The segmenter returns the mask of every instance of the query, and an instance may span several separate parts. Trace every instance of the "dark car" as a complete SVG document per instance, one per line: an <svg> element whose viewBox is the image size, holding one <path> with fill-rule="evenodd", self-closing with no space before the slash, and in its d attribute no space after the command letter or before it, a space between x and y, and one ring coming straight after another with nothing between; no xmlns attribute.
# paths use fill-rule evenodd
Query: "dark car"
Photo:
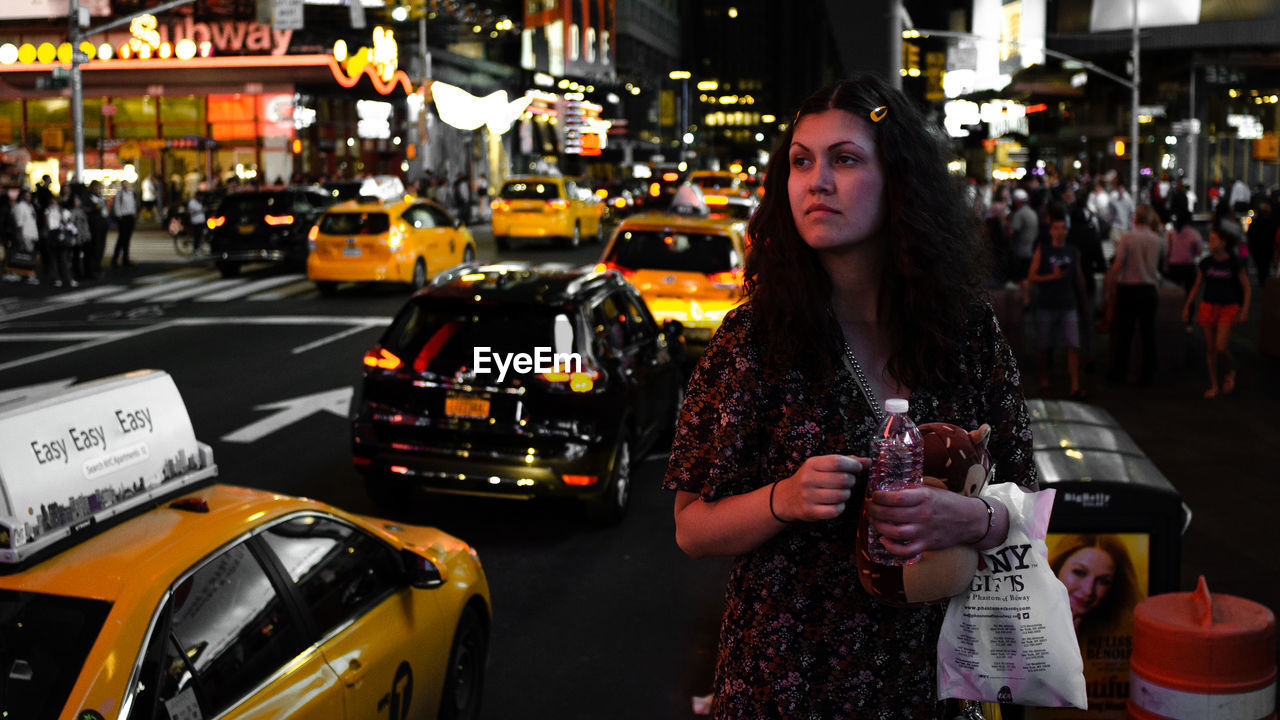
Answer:
<svg viewBox="0 0 1280 720"><path fill-rule="evenodd" d="M208 237L212 256L224 277L236 276L245 262L281 262L301 268L305 265L308 252L308 234L326 208L334 201L330 195L314 187L291 187L282 189L231 193L225 196L208 218Z"/></svg>
<svg viewBox="0 0 1280 720"><path fill-rule="evenodd" d="M555 266L506 265L464 266L447 271L416 295L399 312L376 346L366 354L362 396L353 425L353 462L365 478L369 494L378 504L401 504L414 487L436 492L516 498L568 498L585 502L590 515L602 522L617 522L627 511L632 464L671 431L683 397L682 350L679 323L657 324L637 291L616 271L599 272Z"/></svg>

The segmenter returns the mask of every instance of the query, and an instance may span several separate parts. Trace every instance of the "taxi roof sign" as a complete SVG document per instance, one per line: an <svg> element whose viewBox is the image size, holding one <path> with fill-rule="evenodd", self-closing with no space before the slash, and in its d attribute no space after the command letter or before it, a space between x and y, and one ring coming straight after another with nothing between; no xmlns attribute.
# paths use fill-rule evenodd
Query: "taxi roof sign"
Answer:
<svg viewBox="0 0 1280 720"><path fill-rule="evenodd" d="M161 370L141 370L72 386L58 392L0 406L0 567L21 565L79 539L82 533L104 529L112 523L213 478L218 472L209 446L196 440L186 407L171 377Z"/></svg>

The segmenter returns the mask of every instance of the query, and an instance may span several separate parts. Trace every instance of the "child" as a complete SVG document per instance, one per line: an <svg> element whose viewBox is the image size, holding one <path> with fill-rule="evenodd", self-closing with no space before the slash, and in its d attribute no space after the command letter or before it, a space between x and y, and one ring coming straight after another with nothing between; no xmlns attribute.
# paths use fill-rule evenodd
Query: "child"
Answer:
<svg viewBox="0 0 1280 720"><path fill-rule="evenodd" d="M1224 373L1220 392L1229 393L1235 388L1235 373L1229 348L1231 326L1245 321L1250 301L1251 290L1244 265L1234 253L1234 236L1224 232L1216 224L1210 229L1208 245L1211 254L1199 262L1196 278L1188 296L1182 314L1183 323L1189 321L1192 303L1203 286L1204 296L1195 320L1203 328L1206 344L1206 361L1210 377L1210 387L1204 394L1205 398L1215 398L1219 392L1218 369L1220 364Z"/></svg>

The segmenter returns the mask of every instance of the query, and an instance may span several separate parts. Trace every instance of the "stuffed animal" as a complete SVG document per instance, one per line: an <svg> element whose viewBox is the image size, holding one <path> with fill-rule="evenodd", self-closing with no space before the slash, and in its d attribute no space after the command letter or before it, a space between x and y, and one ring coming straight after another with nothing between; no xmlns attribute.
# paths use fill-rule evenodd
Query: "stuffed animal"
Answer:
<svg viewBox="0 0 1280 720"><path fill-rule="evenodd" d="M887 566L874 562L868 554L866 540L868 521L864 502L857 533L856 560L860 582L865 590L880 602L897 606L916 606L943 601L965 590L978 570L979 554L975 549L963 545L924 553L918 562L905 566ZM991 460L987 448L991 428L986 424L970 433L950 423L928 423L918 426L923 438L925 484L975 497L987 483L991 467Z"/></svg>

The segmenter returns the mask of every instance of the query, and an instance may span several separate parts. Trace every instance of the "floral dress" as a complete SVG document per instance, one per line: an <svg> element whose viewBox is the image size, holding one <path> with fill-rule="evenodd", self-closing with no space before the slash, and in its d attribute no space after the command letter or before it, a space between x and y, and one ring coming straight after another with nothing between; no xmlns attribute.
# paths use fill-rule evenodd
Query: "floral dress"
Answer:
<svg viewBox="0 0 1280 720"><path fill-rule="evenodd" d="M830 521L791 524L761 546L736 558L728 582L715 677L713 717L750 719L933 718L936 704L936 644L945 605L900 609L875 602L862 588L857 577L854 546L864 484L860 483L842 516ZM697 493L706 501L748 492L791 475L810 456L840 453L866 457L878 422L848 371L838 364L834 380L820 381L797 370L763 362L749 303L729 314L707 348L690 380L663 487ZM916 422L947 421L971 430L985 422L991 425L992 481L1012 481L1035 488L1030 425L1014 356L989 305L980 303L967 324L955 376L967 381L916 388L910 398L910 414Z"/></svg>

